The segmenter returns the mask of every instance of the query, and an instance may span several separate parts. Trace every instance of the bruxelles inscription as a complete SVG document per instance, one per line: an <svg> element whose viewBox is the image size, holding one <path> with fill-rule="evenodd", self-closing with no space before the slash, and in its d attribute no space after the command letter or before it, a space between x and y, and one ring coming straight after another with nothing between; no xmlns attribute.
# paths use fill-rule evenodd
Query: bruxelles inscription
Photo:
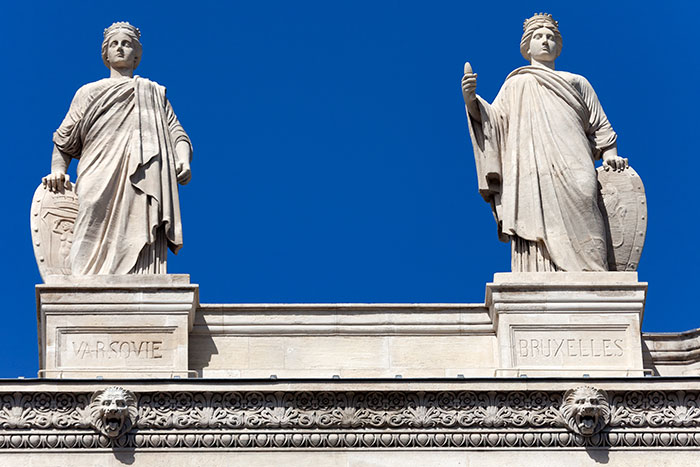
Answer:
<svg viewBox="0 0 700 467"><path fill-rule="evenodd" d="M512 355L516 363L520 365L540 365L549 366L572 365L585 365L604 366L626 364L630 356L624 327L617 329L601 329L597 330L580 326L572 326L567 329L534 329L530 326L524 326L513 329L512 336Z"/></svg>
<svg viewBox="0 0 700 467"><path fill-rule="evenodd" d="M98 340L93 343L86 341L75 341L71 342L75 357L82 359L96 359L100 360L109 359L158 359L163 358L162 350L163 340L116 340L108 341Z"/></svg>
<svg viewBox="0 0 700 467"><path fill-rule="evenodd" d="M624 343L623 339L592 338L586 339L576 338L558 339L554 338L524 339L520 338L517 342L518 356L522 358L531 357L595 357L620 357L624 356Z"/></svg>

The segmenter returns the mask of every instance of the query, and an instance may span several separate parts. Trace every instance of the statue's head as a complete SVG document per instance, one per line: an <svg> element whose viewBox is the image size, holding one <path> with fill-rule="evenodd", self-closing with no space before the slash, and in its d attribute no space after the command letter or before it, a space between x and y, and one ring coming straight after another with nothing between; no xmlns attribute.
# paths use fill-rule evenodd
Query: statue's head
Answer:
<svg viewBox="0 0 700 467"><path fill-rule="evenodd" d="M117 438L129 431L135 422L138 414L136 400L134 394L124 388L112 386L100 391L95 392L91 399L89 410L91 422L95 429L105 435L111 438Z"/></svg>
<svg viewBox="0 0 700 467"><path fill-rule="evenodd" d="M564 395L561 411L564 421L573 432L586 436L590 436L601 431L610 421L611 409L605 391L600 390L589 386L580 386L576 388L568 391Z"/></svg>
<svg viewBox="0 0 700 467"><path fill-rule="evenodd" d="M102 45L102 58L105 65L109 68L113 67L117 68L130 67L132 70L137 68L140 62L142 54L142 46L140 42L140 30L127 22L116 22L104 30L104 37Z"/></svg>
<svg viewBox="0 0 700 467"><path fill-rule="evenodd" d="M552 61L556 59L561 52L563 44L561 35L558 28L558 22L554 20L550 14L544 13L539 13L524 21L523 34L520 45L520 49L522 56L530 62L533 58L544 61Z"/></svg>

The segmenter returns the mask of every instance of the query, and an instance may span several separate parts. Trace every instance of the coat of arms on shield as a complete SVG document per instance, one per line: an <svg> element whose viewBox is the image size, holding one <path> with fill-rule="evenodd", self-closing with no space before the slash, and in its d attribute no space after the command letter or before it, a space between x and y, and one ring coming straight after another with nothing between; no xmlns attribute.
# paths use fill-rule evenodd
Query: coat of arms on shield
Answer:
<svg viewBox="0 0 700 467"><path fill-rule="evenodd" d="M78 198L71 183L60 192L52 192L42 184L36 190L32 202L30 224L34 251L40 273L44 281L48 275L63 275L71 273L69 258L73 237L73 228L78 212Z"/></svg>
<svg viewBox="0 0 700 467"><path fill-rule="evenodd" d="M605 168L601 166L597 170L599 189L599 204L606 226L607 236L608 266L610 271L633 271L637 269L646 236L647 218L646 198L643 184L638 174L630 167L620 172Z"/></svg>

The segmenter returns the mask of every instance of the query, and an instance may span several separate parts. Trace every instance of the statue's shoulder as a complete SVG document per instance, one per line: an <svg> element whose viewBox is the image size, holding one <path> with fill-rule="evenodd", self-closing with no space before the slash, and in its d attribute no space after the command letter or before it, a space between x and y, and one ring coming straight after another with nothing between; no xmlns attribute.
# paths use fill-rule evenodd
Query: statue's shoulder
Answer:
<svg viewBox="0 0 700 467"><path fill-rule="evenodd" d="M110 80L107 78L103 78L103 79L85 84L78 89L75 94L75 99L79 100L84 98L88 98L92 95L100 91L105 88L109 84Z"/></svg>
<svg viewBox="0 0 700 467"><path fill-rule="evenodd" d="M572 85L579 89L584 87L588 88L592 88L588 80L582 75L566 71L557 70L556 73Z"/></svg>
<svg viewBox="0 0 700 467"><path fill-rule="evenodd" d="M160 90L162 89L164 91L166 88L162 85L155 81L138 75L137 74L134 78L140 82L141 84L146 86L153 87Z"/></svg>
<svg viewBox="0 0 700 467"><path fill-rule="evenodd" d="M87 83L82 86L77 90L76 94L81 93L89 93L95 90L101 89L102 88L109 84L110 80L109 78L104 78L97 81Z"/></svg>

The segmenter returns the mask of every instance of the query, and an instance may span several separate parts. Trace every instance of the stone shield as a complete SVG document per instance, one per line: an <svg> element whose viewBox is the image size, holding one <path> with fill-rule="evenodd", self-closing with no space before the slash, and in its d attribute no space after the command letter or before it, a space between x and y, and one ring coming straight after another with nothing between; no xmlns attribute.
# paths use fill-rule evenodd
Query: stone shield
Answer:
<svg viewBox="0 0 700 467"><path fill-rule="evenodd" d="M606 224L608 259L609 271L635 271L638 266L646 236L647 218L647 212L645 192L643 184L638 174L630 167L620 172L608 170L601 166L597 170L599 189L599 205Z"/></svg>
<svg viewBox="0 0 700 467"><path fill-rule="evenodd" d="M45 281L48 275L57 275L70 274L69 254L73 238L73 228L78 212L78 199L72 184L59 192L51 192L42 185L37 188L32 201L30 222L33 246L40 274Z"/></svg>

